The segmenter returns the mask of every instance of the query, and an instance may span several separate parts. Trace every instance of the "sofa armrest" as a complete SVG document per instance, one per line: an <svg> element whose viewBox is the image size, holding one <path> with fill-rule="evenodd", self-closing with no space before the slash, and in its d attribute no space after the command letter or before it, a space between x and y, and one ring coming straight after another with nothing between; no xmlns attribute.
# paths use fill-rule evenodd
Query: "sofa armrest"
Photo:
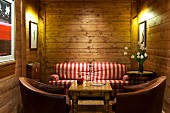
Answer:
<svg viewBox="0 0 170 113"><path fill-rule="evenodd" d="M55 81L59 80L59 76L57 74L53 74L49 76L49 81Z"/></svg>
<svg viewBox="0 0 170 113"><path fill-rule="evenodd" d="M123 75L123 81L128 81L129 79L129 75Z"/></svg>

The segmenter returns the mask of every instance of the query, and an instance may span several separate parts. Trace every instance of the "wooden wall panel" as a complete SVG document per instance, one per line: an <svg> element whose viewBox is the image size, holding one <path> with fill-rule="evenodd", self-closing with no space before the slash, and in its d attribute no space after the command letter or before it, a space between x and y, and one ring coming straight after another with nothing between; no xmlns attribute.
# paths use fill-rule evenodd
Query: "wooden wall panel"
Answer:
<svg viewBox="0 0 170 113"><path fill-rule="evenodd" d="M30 47L30 37L29 30L30 26L29 25L29 21L31 21L37 23L38 26L38 10L37 5L38 7L38 2L33 0L28 0L30 1L25 0L25 8L24 6L25 12L25 35L26 39L25 44L26 60L26 64L30 62L39 62L39 56L38 52L40 48L39 49L37 45L37 49L31 50ZM39 34L38 36L38 42L39 40ZM39 30L39 25L38 28ZM39 42L38 43L39 45Z"/></svg>
<svg viewBox="0 0 170 113"><path fill-rule="evenodd" d="M54 7L47 7L47 9L51 9L55 8L53 9L60 8L68 7L71 8L76 8L74 7L79 8L90 8L88 7L99 8L103 7L106 8L112 8L129 7L129 3L131 2L127 2L129 1L123 3L123 4L120 2L112 2L114 1L110 2L104 2L106 1L96 3L84 2L86 1L81 2L77 2L71 1L73 2L66 2L68 3L64 2L63 3L61 2L54 2L51 4L52 3L47 1L46 4L52 5Z"/></svg>
<svg viewBox="0 0 170 113"><path fill-rule="evenodd" d="M46 41L46 71L47 75L53 73L52 68L53 70L53 64L60 62L80 62L103 61L111 61L117 63L125 63L129 65L131 61L127 57L123 56L124 48L127 45L130 49L131 37L131 2L127 1L121 2L115 2L111 1L107 2L98 2L97 4L93 2L73 2L75 1L69 2L57 2L52 1L54 3L46 2Z"/></svg>
<svg viewBox="0 0 170 113"><path fill-rule="evenodd" d="M22 0L15 0L15 39L15 61L12 61L0 63L0 71L1 69L0 76L0 113L22 113L22 107L20 91L19 87L18 78L20 75L21 77L23 72L24 74L25 67L22 65L26 62L23 59L25 55L23 51L24 49L25 51L24 45L25 45L23 36L24 32L21 31L24 31L24 27L22 22L24 22L22 17L24 14L25 13L21 14L21 9L23 9L21 3L21 2L24 3L24 1Z"/></svg>
<svg viewBox="0 0 170 113"><path fill-rule="evenodd" d="M170 89L170 45L170 36L169 38L170 32L170 9L170 1L168 0L160 0L156 1L152 0L141 0L144 2L142 3L138 3L141 5L140 8L140 12L138 18L139 22L143 21L145 19L147 22L147 43L146 41L148 57L144 65L144 69L154 71L159 76L167 76L166 88L164 98L164 102L163 109L165 113L170 113ZM143 17L144 12L145 10L145 15L151 16L148 18L143 18L143 20L141 20L142 15ZM146 12L147 10L147 14Z"/></svg>
<svg viewBox="0 0 170 113"><path fill-rule="evenodd" d="M14 75L11 75L2 79L0 79L0 97L1 101L0 108L0 113L18 113L22 112L18 110L22 108L19 107L21 107L19 103L21 103L19 87L18 80L18 76Z"/></svg>

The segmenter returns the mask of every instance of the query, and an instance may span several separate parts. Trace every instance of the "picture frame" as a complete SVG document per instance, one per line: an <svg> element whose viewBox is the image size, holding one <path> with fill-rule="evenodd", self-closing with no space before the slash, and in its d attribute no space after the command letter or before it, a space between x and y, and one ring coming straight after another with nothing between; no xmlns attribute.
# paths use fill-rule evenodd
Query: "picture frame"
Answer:
<svg viewBox="0 0 170 113"><path fill-rule="evenodd" d="M143 47L146 47L146 21L142 21L144 22L139 23L139 37L138 41L145 46Z"/></svg>
<svg viewBox="0 0 170 113"><path fill-rule="evenodd" d="M14 0L0 0L0 63L2 63L8 61L15 60L14 56L15 40L15 19L14 21L15 17L15 10L14 8L15 4Z"/></svg>
<svg viewBox="0 0 170 113"><path fill-rule="evenodd" d="M37 23L30 21L29 22L29 30L30 44L30 49L34 50L37 49L38 45L38 27Z"/></svg>

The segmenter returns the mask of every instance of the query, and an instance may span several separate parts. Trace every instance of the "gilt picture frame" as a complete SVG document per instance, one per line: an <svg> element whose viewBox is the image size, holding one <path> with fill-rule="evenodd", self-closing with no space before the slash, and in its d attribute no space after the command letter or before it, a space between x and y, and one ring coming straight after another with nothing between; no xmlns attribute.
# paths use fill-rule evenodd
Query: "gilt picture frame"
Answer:
<svg viewBox="0 0 170 113"><path fill-rule="evenodd" d="M38 27L37 23L30 21L29 22L29 29L30 43L30 49L33 50L37 49L38 43Z"/></svg>
<svg viewBox="0 0 170 113"><path fill-rule="evenodd" d="M143 47L146 47L146 21L142 21L144 22L139 23L139 37L138 41L145 46Z"/></svg>
<svg viewBox="0 0 170 113"><path fill-rule="evenodd" d="M0 0L0 63L2 63L8 61L15 60L14 52L15 44L14 46L15 38L15 27L14 27L15 22L14 18L15 20L15 10L14 8L15 4L14 0Z"/></svg>

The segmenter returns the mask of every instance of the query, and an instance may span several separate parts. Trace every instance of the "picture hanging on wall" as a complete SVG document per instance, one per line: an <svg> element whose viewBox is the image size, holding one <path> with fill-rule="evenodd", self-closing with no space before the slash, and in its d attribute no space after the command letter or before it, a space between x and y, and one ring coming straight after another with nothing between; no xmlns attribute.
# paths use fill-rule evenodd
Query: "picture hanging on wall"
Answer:
<svg viewBox="0 0 170 113"><path fill-rule="evenodd" d="M37 49L38 43L38 28L37 23L30 21L29 22L29 29L30 43L30 49Z"/></svg>
<svg viewBox="0 0 170 113"><path fill-rule="evenodd" d="M10 60L14 60L14 31L15 33L14 26L14 1L12 0L0 0L0 62L8 61Z"/></svg>
<svg viewBox="0 0 170 113"><path fill-rule="evenodd" d="M138 41L145 46L143 47L146 47L146 21L139 23L139 40Z"/></svg>

